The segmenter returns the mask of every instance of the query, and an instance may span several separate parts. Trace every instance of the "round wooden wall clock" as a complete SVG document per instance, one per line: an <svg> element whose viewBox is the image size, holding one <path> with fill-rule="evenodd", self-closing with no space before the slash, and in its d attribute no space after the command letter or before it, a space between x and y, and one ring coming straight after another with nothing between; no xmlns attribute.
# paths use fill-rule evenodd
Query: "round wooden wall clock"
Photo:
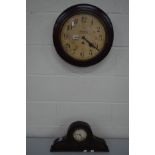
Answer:
<svg viewBox="0 0 155 155"><path fill-rule="evenodd" d="M73 65L84 67L93 65L99 62L106 57L110 50L113 42L113 37L114 35L112 23L106 13L99 8L95 6L88 4L79 4L70 7L60 14L60 16L58 17L54 26L53 33L53 41L57 52L64 60Z"/></svg>

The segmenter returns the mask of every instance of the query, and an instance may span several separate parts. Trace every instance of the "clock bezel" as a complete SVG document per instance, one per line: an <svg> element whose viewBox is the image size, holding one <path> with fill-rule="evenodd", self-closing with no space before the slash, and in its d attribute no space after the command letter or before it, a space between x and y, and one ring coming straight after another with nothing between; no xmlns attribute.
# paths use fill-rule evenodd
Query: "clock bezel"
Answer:
<svg viewBox="0 0 155 155"><path fill-rule="evenodd" d="M96 64L105 58L108 54L112 46L114 36L113 27L110 19L104 11L97 7L89 4L79 4L70 7L61 13L57 19L54 26L53 31L53 42L56 50L60 57L64 60L73 65L81 67L87 67ZM81 60L75 59L66 53L61 44L61 31L64 24L67 20L73 16L82 13L89 14L95 16L101 22L105 29L106 35L106 39L104 47L101 52L91 59L85 60Z"/></svg>

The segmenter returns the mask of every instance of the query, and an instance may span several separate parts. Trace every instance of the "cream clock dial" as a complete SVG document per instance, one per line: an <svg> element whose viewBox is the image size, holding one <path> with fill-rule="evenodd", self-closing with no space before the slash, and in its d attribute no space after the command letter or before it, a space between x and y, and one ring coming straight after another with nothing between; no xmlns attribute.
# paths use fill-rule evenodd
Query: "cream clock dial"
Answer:
<svg viewBox="0 0 155 155"><path fill-rule="evenodd" d="M111 48L113 41L113 27L111 22L109 18L105 12L97 7L92 5L86 4L81 4L73 6L72 6L61 13L59 17L58 17L54 26L53 33L53 40L56 50L60 57L70 64L82 67L85 67L93 65L99 62L105 58L108 54Z"/></svg>
<svg viewBox="0 0 155 155"><path fill-rule="evenodd" d="M73 136L75 140L79 142L83 141L87 138L87 134L85 130L81 129L78 129L74 131Z"/></svg>
<svg viewBox="0 0 155 155"><path fill-rule="evenodd" d="M97 55L101 52L104 46L105 42L105 30L102 24L101 23L95 16L87 14L77 14L79 15L75 15L66 21L63 26L61 33L61 43L66 53L73 58L78 60L83 61L91 59Z"/></svg>

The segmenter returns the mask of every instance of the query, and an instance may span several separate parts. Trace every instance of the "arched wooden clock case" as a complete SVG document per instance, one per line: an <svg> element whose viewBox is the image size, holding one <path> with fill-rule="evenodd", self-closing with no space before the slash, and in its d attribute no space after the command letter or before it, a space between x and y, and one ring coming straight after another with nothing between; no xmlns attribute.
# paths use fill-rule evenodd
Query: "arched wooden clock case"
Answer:
<svg viewBox="0 0 155 155"><path fill-rule="evenodd" d="M50 151L53 152L109 152L109 149L104 139L94 136L92 131L91 128L88 123L80 121L75 121L77 122L73 122L69 127L66 136L59 138L57 138L51 146L51 147ZM87 136L80 140L80 141L74 137L75 130L76 131L82 131L83 129L84 133L85 131ZM80 134L79 132L78 134ZM82 136L81 134L80 136Z"/></svg>

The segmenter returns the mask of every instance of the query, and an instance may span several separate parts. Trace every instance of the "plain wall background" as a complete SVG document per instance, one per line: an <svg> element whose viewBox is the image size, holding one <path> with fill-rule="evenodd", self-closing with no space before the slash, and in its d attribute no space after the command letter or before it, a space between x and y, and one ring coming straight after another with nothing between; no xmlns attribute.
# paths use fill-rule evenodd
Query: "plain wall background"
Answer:
<svg viewBox="0 0 155 155"><path fill-rule="evenodd" d="M128 47L129 43L128 36L128 0L27 0L27 136L40 137L53 137L62 136L65 134L69 124L73 121L80 120L90 123L94 133L96 135L108 138L128 138L129 123L128 118L129 117L128 110L128 100L129 95L128 86L128 74L129 69L128 54ZM61 59L56 52L52 40L52 36L53 26L56 19L63 10L72 5L81 3L87 3L95 5L104 10L110 16L114 29L114 39L113 46L108 56L103 61L96 65L88 68L79 68L68 64Z"/></svg>

